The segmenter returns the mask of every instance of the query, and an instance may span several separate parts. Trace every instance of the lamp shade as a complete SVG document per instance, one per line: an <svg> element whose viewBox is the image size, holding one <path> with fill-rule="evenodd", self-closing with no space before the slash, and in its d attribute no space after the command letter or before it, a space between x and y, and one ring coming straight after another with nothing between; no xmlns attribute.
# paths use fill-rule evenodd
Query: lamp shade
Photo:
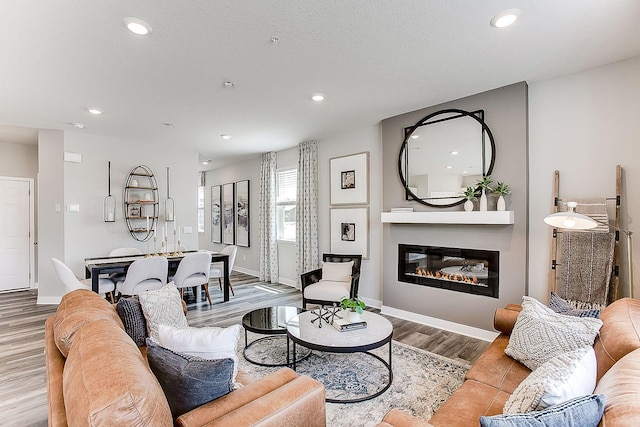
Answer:
<svg viewBox="0 0 640 427"><path fill-rule="evenodd" d="M557 228L583 230L590 229L597 227L598 223L593 219L588 216L575 212L576 202L567 202L568 210L565 212L560 212L548 215L544 218L544 222L549 225Z"/></svg>

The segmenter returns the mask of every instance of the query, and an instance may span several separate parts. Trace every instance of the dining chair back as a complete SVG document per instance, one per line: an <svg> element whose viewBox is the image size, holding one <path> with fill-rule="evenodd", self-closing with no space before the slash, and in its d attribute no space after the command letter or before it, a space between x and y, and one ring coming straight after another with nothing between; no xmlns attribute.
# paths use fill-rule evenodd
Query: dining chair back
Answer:
<svg viewBox="0 0 640 427"><path fill-rule="evenodd" d="M51 258L52 265L59 279L65 286L68 293L78 289L91 289L90 281L87 279L79 279L65 263L56 258ZM99 294L108 294L112 303L114 302L114 298L113 293L115 286L112 280L100 278L99 281Z"/></svg>
<svg viewBox="0 0 640 427"><path fill-rule="evenodd" d="M229 255L228 264L229 276L233 268L238 248L237 246L233 245L228 245L219 252ZM217 278L219 282L220 289L222 289L222 282L221 280L224 276L223 266L219 263L216 263L211 266L210 271L210 278ZM229 281L229 287L233 295L235 296L234 290L230 280Z"/></svg>
<svg viewBox="0 0 640 427"><path fill-rule="evenodd" d="M166 285L167 281L168 267L168 262L166 257L154 257L144 258L134 261L129 267L126 273L124 280L118 281L116 287L119 293L125 295L137 295L143 291L159 289Z"/></svg>
<svg viewBox="0 0 640 427"><path fill-rule="evenodd" d="M180 262L173 280L177 288L179 288L182 296L184 295L184 288L189 287L196 287L204 284L207 299L210 305L211 303L208 286L209 282L209 276L211 264L211 254L208 252L197 252L187 254Z"/></svg>
<svg viewBox="0 0 640 427"><path fill-rule="evenodd" d="M132 247L119 247L121 248L116 248L110 251L108 256L110 257L123 256L136 255L140 255L143 253L138 248Z"/></svg>

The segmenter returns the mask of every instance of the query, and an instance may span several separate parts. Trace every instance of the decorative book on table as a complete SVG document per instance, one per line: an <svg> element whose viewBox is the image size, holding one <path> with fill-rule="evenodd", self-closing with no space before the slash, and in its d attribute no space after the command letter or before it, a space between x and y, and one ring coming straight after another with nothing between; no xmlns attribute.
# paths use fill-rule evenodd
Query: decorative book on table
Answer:
<svg viewBox="0 0 640 427"><path fill-rule="evenodd" d="M366 328L367 324L367 321L351 322L347 320L339 318L335 318L332 322L332 325L339 331L345 331L359 329Z"/></svg>

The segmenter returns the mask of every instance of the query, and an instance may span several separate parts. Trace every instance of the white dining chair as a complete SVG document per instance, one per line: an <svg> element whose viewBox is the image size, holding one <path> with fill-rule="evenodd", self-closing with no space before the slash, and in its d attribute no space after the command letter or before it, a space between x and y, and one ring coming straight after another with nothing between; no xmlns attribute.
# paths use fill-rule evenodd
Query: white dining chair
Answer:
<svg viewBox="0 0 640 427"><path fill-rule="evenodd" d="M124 278L116 284L116 288L119 293L123 295L137 295L143 291L159 289L166 285L167 281L168 267L168 262L166 257L150 257L140 259L135 261L130 265Z"/></svg>
<svg viewBox="0 0 640 427"><path fill-rule="evenodd" d="M109 252L109 257L121 257L135 255L140 255L143 253L138 248L132 247L121 247L113 249ZM112 273L108 278L116 284L124 279L125 275L124 273Z"/></svg>
<svg viewBox="0 0 640 427"><path fill-rule="evenodd" d="M57 258L51 258L52 264L58 277L65 286L68 292L69 292L79 289L92 289L91 283L91 279L79 279L66 264ZM113 293L115 286L111 280L104 278L99 278L99 288L98 292L103 295L108 294L111 302L114 303L115 301Z"/></svg>
<svg viewBox="0 0 640 427"><path fill-rule="evenodd" d="M231 275L237 252L238 247L234 245L229 245L222 249L221 252L222 253L229 255L228 265L229 275ZM210 279L217 278L219 282L220 289L222 289L222 279L224 276L224 272L222 263L216 263L211 266L209 275ZM235 296L234 290L230 280L229 281L229 287L233 296Z"/></svg>
<svg viewBox="0 0 640 427"><path fill-rule="evenodd" d="M211 254L207 252L197 252L185 255L179 264L175 275L172 280L179 289L182 297L184 296L184 288L189 287L194 287L204 286L206 297L211 306L211 300L209 292L209 276L211 264Z"/></svg>

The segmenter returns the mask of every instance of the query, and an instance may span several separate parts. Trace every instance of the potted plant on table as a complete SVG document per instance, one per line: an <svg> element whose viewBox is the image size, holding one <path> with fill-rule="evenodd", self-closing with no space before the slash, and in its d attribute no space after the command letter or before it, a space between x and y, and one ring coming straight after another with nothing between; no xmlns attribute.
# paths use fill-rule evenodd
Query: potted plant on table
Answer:
<svg viewBox="0 0 640 427"><path fill-rule="evenodd" d="M464 204L464 210L468 212L473 211L473 202L478 200L477 199L477 193L475 189L473 187L469 186L470 187L467 187L464 193L464 199L465 197L466 201Z"/></svg>
<svg viewBox="0 0 640 427"><path fill-rule="evenodd" d="M494 193L499 195L497 203L497 211L506 211L506 204L504 198L504 196L511 193L511 189L509 185L503 182L498 182L497 186L492 189Z"/></svg>
<svg viewBox="0 0 640 427"><path fill-rule="evenodd" d="M343 310L346 311L346 320L354 323L360 321L360 316L367 305L357 297L353 298L345 297L340 301L340 305Z"/></svg>
<svg viewBox="0 0 640 427"><path fill-rule="evenodd" d="M479 211L487 211L487 198L486 193L492 191L491 184L493 181L490 175L481 177L483 178L477 181L477 185L481 188L480 204Z"/></svg>

